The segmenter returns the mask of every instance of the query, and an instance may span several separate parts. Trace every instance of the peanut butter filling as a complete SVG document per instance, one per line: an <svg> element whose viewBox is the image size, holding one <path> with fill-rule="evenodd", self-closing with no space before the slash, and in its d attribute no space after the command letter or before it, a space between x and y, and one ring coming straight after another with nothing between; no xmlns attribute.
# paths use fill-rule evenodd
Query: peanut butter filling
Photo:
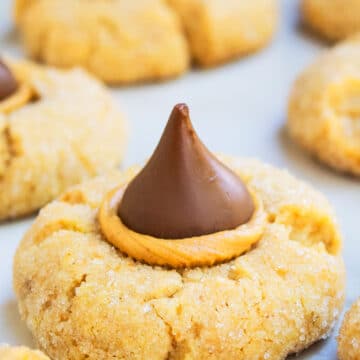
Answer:
<svg viewBox="0 0 360 360"><path fill-rule="evenodd" d="M188 268L200 266L209 266L226 261L239 256L250 249L255 243L259 241L263 234L266 222L266 213L264 212L262 203L252 192L252 196L255 206L255 210L251 218L247 223L243 224L232 230L226 230L211 234L180 239L163 239L139 233L132 230L125 225L117 214L126 186L121 186L107 194L100 208L98 218L103 233L108 241L122 252L135 259L151 265L168 266L174 268Z"/></svg>
<svg viewBox="0 0 360 360"><path fill-rule="evenodd" d="M13 74L13 69L10 69L0 58L0 113L4 114L8 114L20 108L28 103L33 100L36 96L34 91L28 82L25 75L20 73L15 70Z"/></svg>

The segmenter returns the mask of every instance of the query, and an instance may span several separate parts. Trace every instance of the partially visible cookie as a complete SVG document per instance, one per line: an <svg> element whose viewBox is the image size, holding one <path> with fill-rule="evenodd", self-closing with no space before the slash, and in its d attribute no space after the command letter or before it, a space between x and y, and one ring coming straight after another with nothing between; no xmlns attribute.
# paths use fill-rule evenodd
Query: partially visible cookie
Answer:
<svg viewBox="0 0 360 360"><path fill-rule="evenodd" d="M339 346L338 351L338 355L340 360L360 360L360 299L358 299L352 306L345 316L340 332L338 339Z"/></svg>
<svg viewBox="0 0 360 360"><path fill-rule="evenodd" d="M168 0L169 3L179 15L182 20L185 31L187 35L193 57L198 64L205 66L211 66L255 51L265 46L271 39L277 24L278 12L277 5L277 0L253 0L249 1L227 0Z"/></svg>
<svg viewBox="0 0 360 360"><path fill-rule="evenodd" d="M0 101L0 220L26 215L36 210L54 198L69 186L118 167L123 157L126 140L126 133L123 115L119 111L111 96L101 83L81 70L61 71L23 61L4 60L16 80L17 86L13 92ZM0 82L9 78L9 72L3 65L3 73L8 75L0 78Z"/></svg>
<svg viewBox="0 0 360 360"><path fill-rule="evenodd" d="M95 0L90 1L84 0L34 0L30 1L16 0L15 15L23 37L25 47L30 55L49 64L61 67L82 66L108 83L115 84L151 80L157 80L178 75L186 71L189 64L189 57L186 40L181 30L181 26L176 16L163 0L117 0L113 1Z"/></svg>
<svg viewBox="0 0 360 360"><path fill-rule="evenodd" d="M360 0L302 0L302 12L305 23L313 30L322 36L330 40L339 40L360 31Z"/></svg>
<svg viewBox="0 0 360 360"><path fill-rule="evenodd" d="M227 0L138 0L131 1L123 0L107 1L103 0L15 0L15 19L22 34L24 44L29 54L34 58L59 67L82 66L108 83L117 84L162 79L179 75L186 71L192 57L199 65L208 66L218 64L255 51L265 46L270 40L277 25L278 11L278 0L253 0L249 1Z"/></svg>
<svg viewBox="0 0 360 360"><path fill-rule="evenodd" d="M4 346L0 346L0 360L50 360L47 356L42 353L42 352L34 350L31 350L25 347L16 347Z"/></svg>
<svg viewBox="0 0 360 360"><path fill-rule="evenodd" d="M349 173L360 176L360 128L359 124L360 106L360 49L357 37L337 46L323 55L301 74L295 83L290 98L288 113L288 129L292 138L305 149L326 164L339 171Z"/></svg>

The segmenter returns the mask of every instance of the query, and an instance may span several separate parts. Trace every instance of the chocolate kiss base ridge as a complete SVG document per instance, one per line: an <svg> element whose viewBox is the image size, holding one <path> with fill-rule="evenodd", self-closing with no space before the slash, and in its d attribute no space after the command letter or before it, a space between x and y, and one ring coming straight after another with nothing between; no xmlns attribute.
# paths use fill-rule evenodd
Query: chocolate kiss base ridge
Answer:
<svg viewBox="0 0 360 360"><path fill-rule="evenodd" d="M240 178L213 156L197 136L190 120L188 107L184 104L178 104L174 108L158 145L149 161L138 175L134 178L125 191L117 213L125 225L136 232L164 239L179 239L210 234L221 231L234 229L240 225L247 223L253 215L255 208L251 195Z"/></svg>
<svg viewBox="0 0 360 360"><path fill-rule="evenodd" d="M0 101L5 99L13 94L17 90L18 86L17 82L10 70L4 62L0 59Z"/></svg>

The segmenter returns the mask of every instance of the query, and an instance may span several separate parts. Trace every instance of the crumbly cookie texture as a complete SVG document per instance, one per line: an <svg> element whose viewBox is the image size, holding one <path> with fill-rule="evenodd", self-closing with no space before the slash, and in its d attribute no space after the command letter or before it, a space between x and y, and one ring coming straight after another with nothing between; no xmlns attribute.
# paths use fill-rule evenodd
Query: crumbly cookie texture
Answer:
<svg viewBox="0 0 360 360"><path fill-rule="evenodd" d="M44 208L18 248L14 262L14 287L18 300L20 312L40 347L54 359L196 359L284 359L290 353L298 352L329 334L342 307L344 294L344 269L340 251L340 236L333 212L326 199L306 184L295 179L287 173L256 161L224 158L227 165L246 180L262 200L268 216L265 233L259 243L249 252L228 262L216 266L191 269L175 270L143 264L125 256L110 245L100 232L97 217L98 210L104 196L115 187L129 182L139 170L133 169L125 173L116 172L90 181L66 191L59 199Z"/></svg>
<svg viewBox="0 0 360 360"><path fill-rule="evenodd" d="M352 306L345 316L340 332L338 339L338 355L340 360L360 360L360 299L358 299Z"/></svg>
<svg viewBox="0 0 360 360"><path fill-rule="evenodd" d="M360 57L359 36L337 46L323 55L313 64L301 74L294 85L290 99L288 114L288 129L290 134L295 141L326 164L339 171L346 172L360 176L360 128L358 120L360 112L360 73L359 69L360 63Z"/></svg>
<svg viewBox="0 0 360 360"><path fill-rule="evenodd" d="M360 0L302 0L302 10L304 21L309 27L322 36L330 40L340 40L345 38L350 35L354 34L360 30Z"/></svg>
<svg viewBox="0 0 360 360"><path fill-rule="evenodd" d="M126 135L123 116L117 109L111 97L101 84L81 70L59 71L45 67L40 67L24 61L16 62L8 60L7 62L20 83L19 92L0 103L0 220L17 217L33 212L56 197L69 186L117 167L123 157Z"/></svg>
<svg viewBox="0 0 360 360"><path fill-rule="evenodd" d="M276 27L278 14L277 0L255 0L249 1L227 0L226 4L221 0L138 0L134 1L120 0L107 1L103 0L54 0L16 0L15 5L15 17L23 35L25 47L31 56L53 65L64 67L75 65L82 65L108 83L125 83L137 81L154 80L179 75L187 70L191 57L200 65L214 65L257 50L265 46L270 40Z"/></svg>
<svg viewBox="0 0 360 360"><path fill-rule="evenodd" d="M16 347L4 346L0 346L0 360L49 360L49 358L39 351L31 350L25 347Z"/></svg>
<svg viewBox="0 0 360 360"><path fill-rule="evenodd" d="M138 0L134 1L122 0L105 1L101 0L88 1L84 0L57 0L53 1L43 0L24 1L17 0L15 10L18 24L24 37L24 44L29 54L33 57L55 66L66 67L77 65L84 67L108 83L123 83L159 79L176 76L186 71L189 64L189 58L186 40L181 30L181 26L176 16L163 0Z"/></svg>

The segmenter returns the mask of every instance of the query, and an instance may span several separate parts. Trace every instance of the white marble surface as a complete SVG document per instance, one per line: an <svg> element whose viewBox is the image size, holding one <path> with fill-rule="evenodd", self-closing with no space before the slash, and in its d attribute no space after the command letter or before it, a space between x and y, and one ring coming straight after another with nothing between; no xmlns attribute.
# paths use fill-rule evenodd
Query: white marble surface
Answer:
<svg viewBox="0 0 360 360"><path fill-rule="evenodd" d="M282 0L282 21L280 29L274 42L268 49L256 55L214 70L192 72L175 81L166 83L117 89L113 90L114 95L128 117L131 130L130 144L125 166L143 160L150 154L156 143L173 105L178 102L187 102L191 107L193 122L203 140L212 150L230 154L257 157L278 166L287 168L292 172L310 182L327 195L337 210L344 236L344 255L348 274L346 309L360 294L360 262L357 258L360 254L359 223L360 197L360 181L336 174L316 163L292 145L283 130L286 113L287 96L292 83L297 74L322 50L325 45L303 33L298 26L297 0ZM31 337L18 315L12 287L12 258L17 245L32 219L26 219L10 223L0 225L0 343L23 344L32 345ZM0 51L16 55L22 55L11 21L10 0L0 0ZM335 334L331 338L316 345L298 358L304 359L325 360L336 359Z"/></svg>

